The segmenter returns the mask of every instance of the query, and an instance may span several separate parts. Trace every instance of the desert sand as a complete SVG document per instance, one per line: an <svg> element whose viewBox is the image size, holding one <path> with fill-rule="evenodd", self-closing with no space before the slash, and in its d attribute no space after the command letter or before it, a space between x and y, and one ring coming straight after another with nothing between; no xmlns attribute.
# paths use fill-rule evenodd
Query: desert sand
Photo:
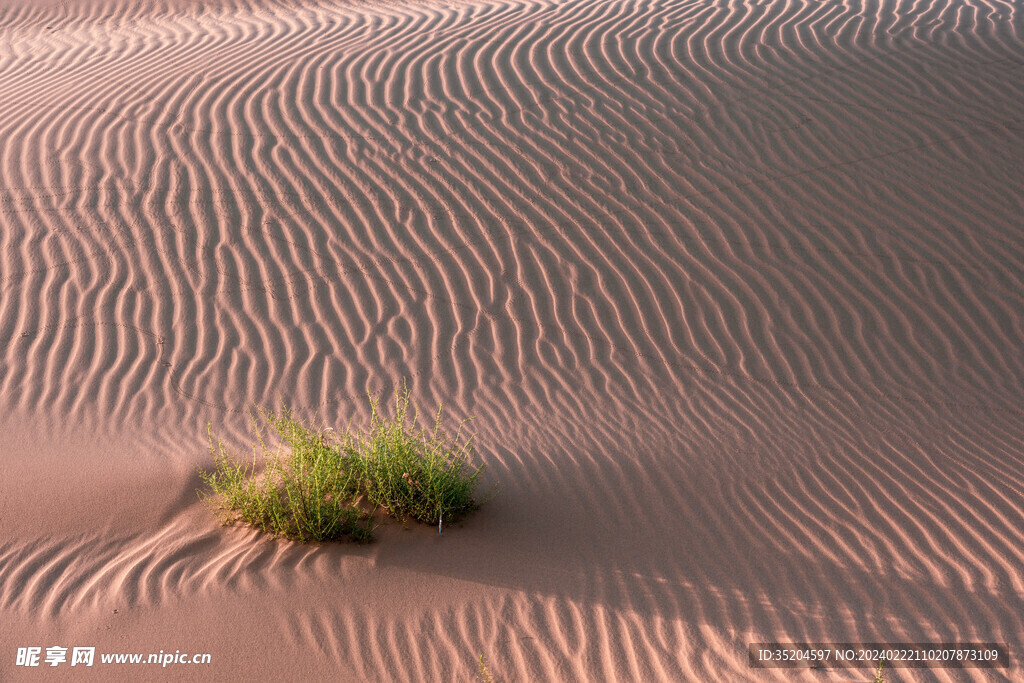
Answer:
<svg viewBox="0 0 1024 683"><path fill-rule="evenodd" d="M867 681L870 669L751 669L746 644L761 641L997 641L1021 648L1024 632L1024 17L1013 0L427 2L302 0L46 2L3 0L0 16L0 679L472 681L481 654L498 681ZM210 465L206 427L242 452L250 445L247 409L280 403L338 426L367 420L367 391L388 397L404 377L418 405L471 423L492 500L451 529L385 525L372 545L301 546L219 523L197 497L198 467ZM18 647L96 647L95 666L16 666ZM163 652L210 653L208 665L100 665L99 653ZM895 670L890 681L1023 679L1017 659L1007 670Z"/></svg>

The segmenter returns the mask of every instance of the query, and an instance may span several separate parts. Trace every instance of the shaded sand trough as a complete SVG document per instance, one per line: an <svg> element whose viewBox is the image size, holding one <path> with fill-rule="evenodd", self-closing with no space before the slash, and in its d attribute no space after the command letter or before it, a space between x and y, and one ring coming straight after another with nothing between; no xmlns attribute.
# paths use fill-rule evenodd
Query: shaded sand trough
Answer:
<svg viewBox="0 0 1024 683"><path fill-rule="evenodd" d="M502 680L866 680L869 670L792 673L749 669L745 644L762 640L995 640L1020 646L1024 632L1024 55L1020 5L1012 2L479 2L8 2L0 10L0 680L39 675L12 667L17 646L94 645L101 652L209 651L211 666L145 672L154 679L472 680L480 653ZM374 545L309 548L265 540L247 529L221 529L195 497L208 423L235 445L246 443L246 405L280 401L338 424L367 419L365 390L387 394L406 376L419 405L443 404L453 420L474 414L480 455L501 493L475 516L449 530L385 528ZM1024 677L1016 662L1004 672L900 671L894 680L998 680ZM130 674L52 670L77 680Z"/></svg>

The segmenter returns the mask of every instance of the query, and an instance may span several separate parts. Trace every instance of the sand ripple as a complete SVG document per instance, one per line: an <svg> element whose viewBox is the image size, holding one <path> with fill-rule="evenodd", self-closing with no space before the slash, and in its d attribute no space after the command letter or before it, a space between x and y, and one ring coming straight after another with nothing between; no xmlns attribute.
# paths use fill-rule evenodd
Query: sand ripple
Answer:
<svg viewBox="0 0 1024 683"><path fill-rule="evenodd" d="M421 534L411 550L346 550L317 555L215 530L186 503L162 527L118 535L59 531L0 544L0 602L5 612L59 617L117 604L156 610L183 598L284 593L323 584L342 569L375 597L369 569L436 588L438 576L464 587L466 596L412 603L408 616L361 601L311 600L308 609L273 613L288 643L347 663L358 679L441 680L489 651L496 668L538 680L747 679L744 643L753 640L990 639L1014 642L1021 638L1024 353L1023 47L1015 2L572 2L390 3L275 2L7 3L0 18L0 410L139 431L183 472L202 460L202 424L212 421L238 437L248 405L278 401L344 421L364 415L349 405L406 377L421 401L478 416L492 469L507 486L456 568ZM100 476L86 457L82 477Z"/></svg>

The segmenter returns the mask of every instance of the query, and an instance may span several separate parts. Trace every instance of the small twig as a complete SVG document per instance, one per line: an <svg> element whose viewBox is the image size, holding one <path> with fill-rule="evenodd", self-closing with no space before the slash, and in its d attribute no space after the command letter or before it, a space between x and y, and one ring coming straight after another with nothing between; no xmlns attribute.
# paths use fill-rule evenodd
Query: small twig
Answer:
<svg viewBox="0 0 1024 683"><path fill-rule="evenodd" d="M884 672L884 666L885 662L884 658L880 658L878 668L874 678L873 683L885 683Z"/></svg>
<svg viewBox="0 0 1024 683"><path fill-rule="evenodd" d="M484 683L494 683L494 680L491 674L486 665L483 655L480 655L478 665Z"/></svg>

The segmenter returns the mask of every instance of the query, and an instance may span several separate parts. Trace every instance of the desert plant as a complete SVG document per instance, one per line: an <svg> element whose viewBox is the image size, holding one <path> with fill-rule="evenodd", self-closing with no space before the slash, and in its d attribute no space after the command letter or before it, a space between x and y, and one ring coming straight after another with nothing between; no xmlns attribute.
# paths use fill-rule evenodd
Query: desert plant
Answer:
<svg viewBox="0 0 1024 683"><path fill-rule="evenodd" d="M468 462L472 454L472 435L460 444L464 420L452 437L442 429L442 407L437 412L432 430L417 429L413 426L419 417L414 407L411 425L409 419L410 400L408 388L396 390L394 417L388 418L381 414L378 401L370 396L371 417L369 431L351 437L346 446L353 452L357 453L362 467L361 486L370 501L400 519L408 516L420 522L439 525L452 520L477 507L474 494L482 468L475 468Z"/></svg>
<svg viewBox="0 0 1024 683"><path fill-rule="evenodd" d="M484 656L480 654L479 660L478 667L480 671L483 683L495 683L494 679L485 663Z"/></svg>
<svg viewBox="0 0 1024 683"><path fill-rule="evenodd" d="M885 683L884 670L884 659L880 659L879 664L872 683Z"/></svg>
<svg viewBox="0 0 1024 683"><path fill-rule="evenodd" d="M482 469L470 466L471 437L459 445L464 420L451 438L442 429L440 408L431 431L417 430L409 423L409 390L404 386L395 393L395 416L388 418L381 413L378 401L370 395L371 417L367 432L347 430L339 434L330 429L314 429L297 420L286 407L277 412L258 409L259 420L252 418L258 440L251 463L241 462L207 431L215 468L198 472L210 490L199 494L219 511L223 524L246 523L271 534L304 542L319 542L347 538L361 542L372 539L372 511L379 507L400 520L407 517L441 526L479 505L473 495ZM271 449L265 440L261 420L288 449L288 453ZM419 417L414 408L412 423Z"/></svg>
<svg viewBox="0 0 1024 683"><path fill-rule="evenodd" d="M200 469L200 476L211 489L211 493L200 492L201 497L213 502L220 511L222 520L226 524L241 521L258 527L266 531L271 531L274 514L272 510L276 502L276 495L268 479L257 476L257 460L255 453L251 464L245 465L228 452L223 443L219 440L215 442L208 428L210 450L214 459L214 469L208 472Z"/></svg>
<svg viewBox="0 0 1024 683"><path fill-rule="evenodd" d="M258 428L259 442L265 462L263 471L259 472L256 447L252 464L243 464L210 435L210 447L215 463L213 471L200 471L200 476L213 493L200 493L214 506L220 509L223 523L244 522L271 534L304 542L318 542L348 538L365 542L373 536L369 515L357 505L359 468L339 450L294 419L286 409L280 414L259 411L265 422L292 449L289 456L269 450Z"/></svg>

